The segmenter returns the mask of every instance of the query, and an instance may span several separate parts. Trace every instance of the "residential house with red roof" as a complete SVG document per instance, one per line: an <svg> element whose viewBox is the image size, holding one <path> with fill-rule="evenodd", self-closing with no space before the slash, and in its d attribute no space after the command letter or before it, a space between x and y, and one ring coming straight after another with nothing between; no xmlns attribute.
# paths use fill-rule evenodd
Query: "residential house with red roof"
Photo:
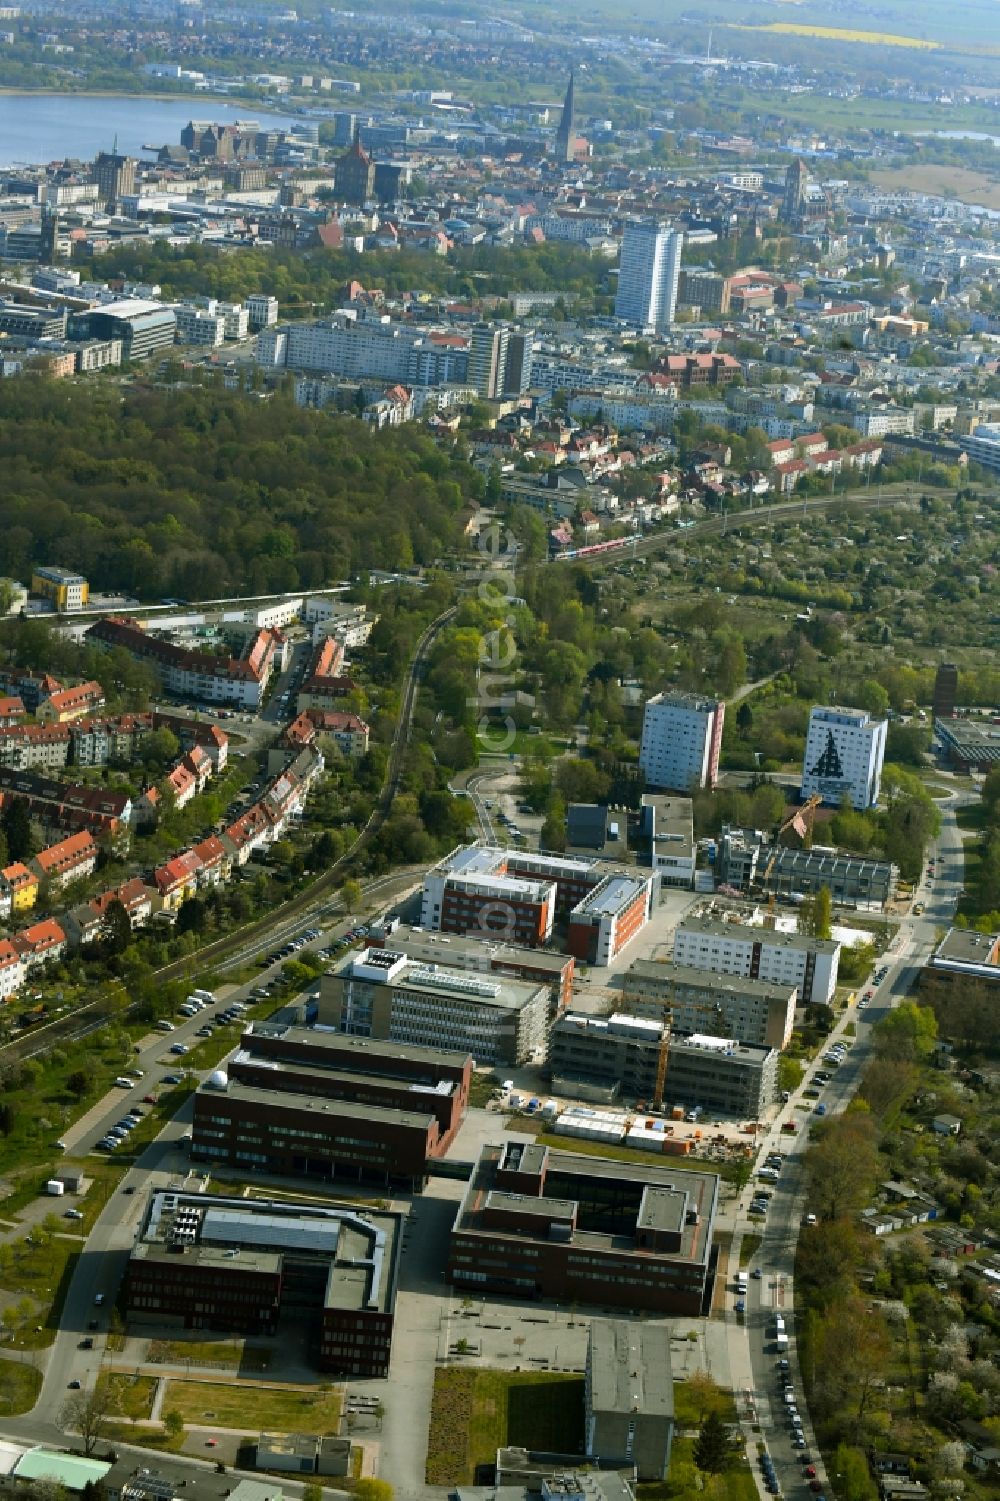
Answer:
<svg viewBox="0 0 1000 1501"><path fill-rule="evenodd" d="M21 954L11 941L3 938L0 942L0 999L7 999L22 987L25 977L25 968Z"/></svg>
<svg viewBox="0 0 1000 1501"><path fill-rule="evenodd" d="M155 869L152 876L152 887L154 894L154 906L156 911L175 911L186 901L196 895L201 864L197 855L189 849Z"/></svg>
<svg viewBox="0 0 1000 1501"><path fill-rule="evenodd" d="M46 918L28 928L14 934L11 939L11 943L20 956L27 972L45 962L61 958L67 950L67 937L63 926L53 918Z"/></svg>
<svg viewBox="0 0 1000 1501"><path fill-rule="evenodd" d="M91 874L96 867L99 851L93 836L84 830L42 850L28 863L39 880L48 883L53 890L60 890L73 881Z"/></svg>
<svg viewBox="0 0 1000 1501"><path fill-rule="evenodd" d="M51 694L37 709L37 718L42 724L63 724L91 714L105 704L104 690L98 682L90 681L71 688L62 689Z"/></svg>

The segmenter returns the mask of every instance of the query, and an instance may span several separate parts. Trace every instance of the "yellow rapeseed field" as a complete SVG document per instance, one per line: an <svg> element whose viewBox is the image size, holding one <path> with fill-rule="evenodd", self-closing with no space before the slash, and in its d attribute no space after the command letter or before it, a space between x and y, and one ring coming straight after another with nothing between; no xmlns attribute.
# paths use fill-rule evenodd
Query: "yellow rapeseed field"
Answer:
<svg viewBox="0 0 1000 1501"><path fill-rule="evenodd" d="M890 46L924 50L937 50L942 45L938 42L896 34L795 23L775 22L758 26L736 26L735 29L760 32L811 36L839 41L856 42L864 44Z"/></svg>

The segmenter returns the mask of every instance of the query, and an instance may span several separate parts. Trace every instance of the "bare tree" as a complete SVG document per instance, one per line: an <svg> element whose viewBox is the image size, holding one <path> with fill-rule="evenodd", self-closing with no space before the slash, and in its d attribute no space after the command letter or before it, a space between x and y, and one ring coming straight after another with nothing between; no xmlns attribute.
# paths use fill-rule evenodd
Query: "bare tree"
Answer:
<svg viewBox="0 0 1000 1501"><path fill-rule="evenodd" d="M76 1392L65 1401L59 1411L57 1420L62 1430L78 1433L83 1441L85 1455L91 1455L99 1442L106 1435L108 1422L119 1410L119 1402L107 1378L100 1378L90 1392Z"/></svg>

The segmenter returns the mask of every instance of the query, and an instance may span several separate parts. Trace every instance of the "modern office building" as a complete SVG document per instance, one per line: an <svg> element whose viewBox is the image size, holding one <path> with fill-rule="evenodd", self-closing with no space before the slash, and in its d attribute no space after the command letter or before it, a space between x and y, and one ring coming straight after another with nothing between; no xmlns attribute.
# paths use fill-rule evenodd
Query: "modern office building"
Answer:
<svg viewBox="0 0 1000 1501"><path fill-rule="evenodd" d="M840 946L838 942L708 917L692 917L684 920L675 931L673 958L675 964L792 986L796 989L798 1004L829 1004L834 994L839 966Z"/></svg>
<svg viewBox="0 0 1000 1501"><path fill-rule="evenodd" d="M691 798L644 793L641 799L637 845L642 856L648 847L650 863L662 886L691 888L695 882L696 850L693 826L693 806Z"/></svg>
<svg viewBox="0 0 1000 1501"><path fill-rule="evenodd" d="M666 691L651 698L645 704L640 749L639 764L648 785L686 793L702 788L716 786L725 712L724 701L678 691Z"/></svg>
<svg viewBox="0 0 1000 1501"><path fill-rule="evenodd" d="M921 985L929 982L991 987L1000 985L1000 934L985 934L964 929L950 928L935 950L928 963L921 972Z"/></svg>
<svg viewBox="0 0 1000 1501"><path fill-rule="evenodd" d="M585 1450L589 1458L603 1465L620 1462L633 1464L640 1482L662 1481L668 1473L674 1429L674 1398L669 1336L663 1328L637 1321L595 1318L590 1322L585 1377Z"/></svg>
<svg viewBox="0 0 1000 1501"><path fill-rule="evenodd" d="M555 1020L548 1037L548 1063L553 1093L594 1103L611 1103L619 1099L659 1103L663 1097L670 1040L670 1026L662 1021L620 1013L600 1017L568 1011Z"/></svg>
<svg viewBox="0 0 1000 1501"><path fill-rule="evenodd" d="M939 720L935 722L935 732L951 767L961 773L975 772L986 773L1000 764L1000 722L991 718L976 720L961 718Z"/></svg>
<svg viewBox="0 0 1000 1501"><path fill-rule="evenodd" d="M100 208L113 211L123 197L135 193L137 159L115 153L99 152L94 161L94 176L98 188Z"/></svg>
<svg viewBox="0 0 1000 1501"><path fill-rule="evenodd" d="M458 1130L466 1108L472 1064L469 1055L367 1040L297 1026L261 1022L248 1030L225 1070L217 1070L195 1095L191 1158L276 1174L332 1181L403 1183L417 1191L423 1186L426 1162L445 1153Z"/></svg>
<svg viewBox="0 0 1000 1501"><path fill-rule="evenodd" d="M642 929L650 919L657 884L654 878L644 873L630 873L618 872L607 876L574 907L569 917L566 941L567 950L581 961L600 966L607 966Z"/></svg>
<svg viewBox="0 0 1000 1501"><path fill-rule="evenodd" d="M469 1054L345 1036L320 1027L311 1027L276 1019L249 1023L227 1065L230 1079L279 1090L287 1087L307 1094L359 1104L404 1108L418 1101L435 1116L437 1135L432 1155L441 1155L451 1144L463 1120L467 1104L473 1064Z"/></svg>
<svg viewBox="0 0 1000 1501"><path fill-rule="evenodd" d="M49 599L57 611L64 612L79 610L85 608L89 602L89 585L87 579L74 571L55 566L37 566L32 571L31 592Z"/></svg>
<svg viewBox="0 0 1000 1501"><path fill-rule="evenodd" d="M484 974L494 974L548 987L551 993L553 1014L565 1008L570 1002L575 971L575 957L550 950L519 948L504 942L425 932L421 929L391 921L384 924L374 923L367 938L373 948L389 947L406 954L411 961L427 966L444 963L450 968Z"/></svg>
<svg viewBox="0 0 1000 1501"><path fill-rule="evenodd" d="M552 1150L529 1139L484 1145L457 1214L450 1241L446 1279L464 1293L491 1292L525 1301L540 1297L568 1304L610 1306L697 1317L704 1314L715 1258L713 1242L719 1192L717 1175Z"/></svg>
<svg viewBox="0 0 1000 1501"><path fill-rule="evenodd" d="M648 921L658 888L658 875L611 869L598 860L467 845L452 852L425 875L420 926L430 931L505 939L518 945L536 946L549 942L557 919L567 919L567 951L592 963L607 964Z"/></svg>
<svg viewBox="0 0 1000 1501"><path fill-rule="evenodd" d="M775 848L769 837L759 830L737 828L726 825L722 829L717 848L715 876L717 884L747 891L761 884L767 871L766 893L787 898L809 895L826 886L837 905L880 910L893 898L898 882L899 870L893 863L841 852L835 848L813 845L811 849Z"/></svg>
<svg viewBox="0 0 1000 1501"><path fill-rule="evenodd" d="M796 985L703 970L684 964L636 960L622 976L622 1008L631 1015L667 1023L674 1035L705 1033L736 1038L742 1042L782 1049L788 1045L794 1025L797 994Z"/></svg>
<svg viewBox="0 0 1000 1501"><path fill-rule="evenodd" d="M258 1335L280 1335L284 1317L309 1320L313 1354L319 1368L344 1377L377 1378L388 1376L401 1239L399 1215L331 1202L322 1208L163 1190L152 1193L128 1265L125 1282L126 1311L129 1323Z"/></svg>
<svg viewBox="0 0 1000 1501"><path fill-rule="evenodd" d="M278 298L265 294L248 294L244 303L248 316L250 330L256 331L276 325L278 320L279 308Z"/></svg>
<svg viewBox="0 0 1000 1501"><path fill-rule="evenodd" d="M71 320L71 337L86 339L117 340L121 342L123 360L143 360L160 350L171 348L175 341L176 321L173 309L154 301L133 298L120 300L73 316Z"/></svg>
<svg viewBox="0 0 1000 1501"><path fill-rule="evenodd" d="M971 434L957 436L958 443L971 460L994 472L1000 471L1000 423L983 423L978 424Z"/></svg>
<svg viewBox="0 0 1000 1501"><path fill-rule="evenodd" d="M672 1038L667 1067L665 1091L670 1102L688 1110L697 1106L725 1115L756 1121L777 1098L779 1050L710 1035L695 1034L685 1038Z"/></svg>
<svg viewBox="0 0 1000 1501"><path fill-rule="evenodd" d="M861 810L877 805L886 743L887 721L873 718L867 711L836 707L815 707L811 710L803 763L801 795L803 800L817 793L825 803L840 806L846 797L854 809Z"/></svg>
<svg viewBox="0 0 1000 1501"><path fill-rule="evenodd" d="M674 320L683 243L682 233L656 221L630 221L625 226L621 252L615 307L615 317L638 328L660 331L670 328Z"/></svg>
<svg viewBox="0 0 1000 1501"><path fill-rule="evenodd" d="M321 979L317 1021L350 1036L461 1051L485 1065L516 1064L527 1060L543 1047L552 1007L551 987L497 976L476 975L449 966L446 962L416 962L391 948L369 947L347 956Z"/></svg>

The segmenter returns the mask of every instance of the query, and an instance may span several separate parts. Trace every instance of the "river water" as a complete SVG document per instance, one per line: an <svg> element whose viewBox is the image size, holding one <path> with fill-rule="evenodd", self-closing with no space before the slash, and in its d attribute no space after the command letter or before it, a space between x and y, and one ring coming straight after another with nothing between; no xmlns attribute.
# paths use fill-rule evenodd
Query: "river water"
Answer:
<svg viewBox="0 0 1000 1501"><path fill-rule="evenodd" d="M0 167L51 162L69 156L90 161L100 150L111 151L117 136L118 150L136 156L146 144L160 145L179 142L181 129L192 118L224 123L242 119L265 119L278 128L290 124L288 117L274 115L249 103L198 95L172 99L144 97L28 94L0 94Z"/></svg>

